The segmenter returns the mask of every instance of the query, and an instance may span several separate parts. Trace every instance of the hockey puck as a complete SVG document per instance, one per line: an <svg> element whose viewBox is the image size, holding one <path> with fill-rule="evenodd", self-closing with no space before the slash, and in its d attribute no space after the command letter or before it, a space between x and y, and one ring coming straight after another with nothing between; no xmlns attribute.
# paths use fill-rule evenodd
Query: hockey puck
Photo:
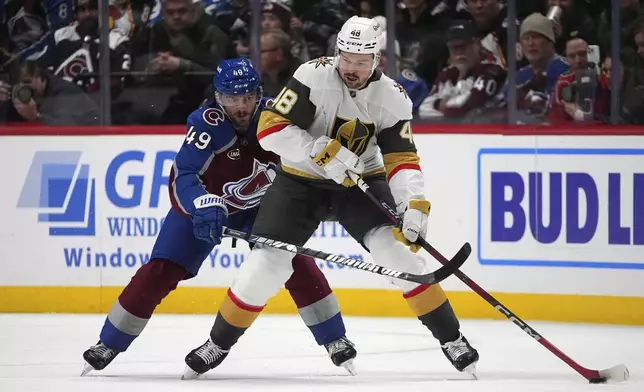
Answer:
<svg viewBox="0 0 644 392"><path fill-rule="evenodd" d="M601 378L595 378L589 379L589 383L594 384L600 384L608 382L606 381L608 380L604 377L599 377Z"/></svg>

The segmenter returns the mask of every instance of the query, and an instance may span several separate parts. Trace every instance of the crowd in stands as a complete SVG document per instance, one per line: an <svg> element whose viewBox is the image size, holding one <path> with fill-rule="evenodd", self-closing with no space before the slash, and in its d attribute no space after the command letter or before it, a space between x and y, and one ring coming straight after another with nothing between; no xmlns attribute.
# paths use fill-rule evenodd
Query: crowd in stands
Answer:
<svg viewBox="0 0 644 392"><path fill-rule="evenodd" d="M419 120L466 123L508 123L508 31L516 28L516 103L521 123L550 124L596 124L610 122L611 94L619 94L620 124L644 124L644 4L639 0L620 0L620 59L611 59L611 0L516 0L517 20L508 20L506 0L396 0L396 20L386 20L386 0L109 0L109 36L101 35L98 0L0 0L0 122L37 122L50 125L100 125L101 101L109 88L111 124L119 125L179 124L212 93L212 75L220 60L238 56L252 57L251 38L260 35L261 67L265 96L276 96L300 64L324 56L334 56L336 32L351 15L379 18L380 25L395 24L395 58L387 58L385 33L379 67L384 72L392 61L397 74L391 75L407 92L414 105L414 114ZM252 31L250 1L261 1L261 31ZM100 54L102 46L109 45L109 78L102 78ZM622 65L618 92L612 91L611 68L617 60Z"/></svg>

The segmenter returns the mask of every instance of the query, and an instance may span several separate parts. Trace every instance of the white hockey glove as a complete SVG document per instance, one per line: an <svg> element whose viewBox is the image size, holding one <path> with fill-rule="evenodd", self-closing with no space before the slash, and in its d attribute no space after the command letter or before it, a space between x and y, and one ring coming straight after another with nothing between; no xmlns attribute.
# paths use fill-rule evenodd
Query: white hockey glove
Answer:
<svg viewBox="0 0 644 392"><path fill-rule="evenodd" d="M349 177L347 173L349 171L353 172L359 175L364 171L364 164L359 157L348 149L342 146L338 140L330 138L326 136L322 136L316 140L310 153L310 157L316 164L324 169L328 178L346 187L354 186L355 184Z"/></svg>
<svg viewBox="0 0 644 392"><path fill-rule="evenodd" d="M431 208L431 204L429 201L420 199L413 199L409 201L406 209L402 216L403 223L402 228L396 227L393 228L393 234L395 239L402 242L406 245L409 246L411 251L415 253L422 247L415 243L419 237L425 238L427 229L427 219Z"/></svg>

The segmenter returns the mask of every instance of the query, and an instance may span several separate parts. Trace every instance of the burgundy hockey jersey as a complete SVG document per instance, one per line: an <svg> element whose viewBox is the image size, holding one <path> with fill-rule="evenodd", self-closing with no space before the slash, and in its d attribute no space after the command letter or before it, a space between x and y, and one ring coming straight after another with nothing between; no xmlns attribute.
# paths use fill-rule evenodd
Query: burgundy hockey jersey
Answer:
<svg viewBox="0 0 644 392"><path fill-rule="evenodd" d="M435 111L446 117L463 117L473 110L485 107L491 103L496 102L497 96L501 93L507 77L506 71L498 64L486 61L482 61L471 69L462 78L459 69L455 66L448 66L439 73L429 96L421 106L420 110L421 114Z"/></svg>
<svg viewBox="0 0 644 392"><path fill-rule="evenodd" d="M256 126L252 126L245 135L238 134L219 106L213 102L194 111L188 118L186 139L176 156L170 175L169 182L170 197L173 207L182 213L190 215L194 212L193 200L204 194L216 194L226 199L229 215L240 210L247 210L257 207L262 197L274 179L276 166L280 159L275 154L264 150L258 143L256 135ZM257 116L264 105L263 103L257 111Z"/></svg>

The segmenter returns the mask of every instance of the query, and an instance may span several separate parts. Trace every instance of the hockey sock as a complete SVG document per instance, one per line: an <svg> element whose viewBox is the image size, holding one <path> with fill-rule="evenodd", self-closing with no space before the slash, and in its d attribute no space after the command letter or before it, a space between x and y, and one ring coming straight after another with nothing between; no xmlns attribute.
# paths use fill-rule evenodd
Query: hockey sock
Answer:
<svg viewBox="0 0 644 392"><path fill-rule="evenodd" d="M458 339L460 326L452 308L445 294L440 285L436 284L430 286L422 285L404 294L403 295L411 309L416 314L418 318L431 332L436 339L442 344Z"/></svg>
<svg viewBox="0 0 644 392"><path fill-rule="evenodd" d="M264 306L254 306L243 303L229 288L218 313L210 334L211 340L223 349L227 350L231 348L258 317Z"/></svg>
<svg viewBox="0 0 644 392"><path fill-rule="evenodd" d="M298 309L299 314L312 333L318 345L325 345L346 335L346 330L335 294L332 291L324 274L318 267L314 259L306 256L298 255L293 258L292 264L294 272L285 284Z"/></svg>
<svg viewBox="0 0 644 392"><path fill-rule="evenodd" d="M108 347L119 352L126 351L135 338L139 336L145 327L155 309L166 296L177 287L178 283L186 276L187 272L184 268L170 261L161 259L153 259L138 269L136 273L115 302L108 314L100 334L100 340Z"/></svg>

